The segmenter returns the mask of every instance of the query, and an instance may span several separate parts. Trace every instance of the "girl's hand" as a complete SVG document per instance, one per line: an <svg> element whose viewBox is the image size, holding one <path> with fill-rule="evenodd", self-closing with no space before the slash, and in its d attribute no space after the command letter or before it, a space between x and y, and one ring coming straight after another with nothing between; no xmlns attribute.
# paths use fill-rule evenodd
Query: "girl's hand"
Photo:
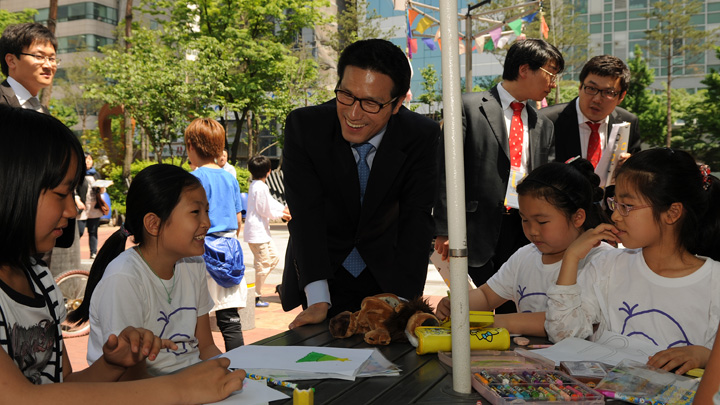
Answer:
<svg viewBox="0 0 720 405"><path fill-rule="evenodd" d="M443 297L438 304L435 312L437 317L441 321L443 321L449 317L450 317L450 309L451 305L450 298L446 297Z"/></svg>
<svg viewBox="0 0 720 405"><path fill-rule="evenodd" d="M681 375L694 368L705 368L710 356L710 349L703 346L693 345L663 350L650 357L647 364L668 371L676 369L675 373Z"/></svg>
<svg viewBox="0 0 720 405"><path fill-rule="evenodd" d="M599 246L603 240L612 241L619 243L620 241L616 235L619 231L612 224L602 224L597 227L589 230L580 235L567 249L564 256L564 260L570 258L578 261L586 256L592 248Z"/></svg>
<svg viewBox="0 0 720 405"><path fill-rule="evenodd" d="M177 345L173 342L166 339L161 339L153 334L153 332L142 328L127 327L117 336L113 334L109 336L108 340L103 346L103 350L105 361L116 366L126 367L130 367L146 359L154 360L161 349L166 349L177 350Z"/></svg>
<svg viewBox="0 0 720 405"><path fill-rule="evenodd" d="M172 385L182 392L182 397L189 403L210 403L219 401L225 398L232 393L239 390L243 387L243 381L246 377L246 373L243 369L238 369L231 372L227 367L230 365L230 360L225 358L210 359L186 368L179 372L168 377L174 380Z"/></svg>

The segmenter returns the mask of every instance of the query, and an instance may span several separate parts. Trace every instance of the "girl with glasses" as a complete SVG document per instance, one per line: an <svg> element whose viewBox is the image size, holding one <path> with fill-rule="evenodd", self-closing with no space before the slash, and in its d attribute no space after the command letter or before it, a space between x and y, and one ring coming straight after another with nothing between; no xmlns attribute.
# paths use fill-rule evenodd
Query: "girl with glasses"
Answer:
<svg viewBox="0 0 720 405"><path fill-rule="evenodd" d="M531 243L522 247L508 259L497 272L484 284L469 293L469 310L491 311L508 301L513 300L519 313L495 314L495 326L507 328L509 332L535 336L546 336L544 324L547 305L546 291L554 284L560 270L564 252L570 244L587 230L608 221L599 203L604 191L599 187L600 179L594 172L594 168L589 161L578 157L567 163L554 162L541 165L530 173L517 187L520 215L524 234ZM443 319L450 315L450 298L443 298L437 306L437 317ZM606 243L601 243L582 260L579 267L600 252L613 248Z"/></svg>
<svg viewBox="0 0 720 405"><path fill-rule="evenodd" d="M657 350L649 359L648 364L681 374L707 364L720 320L720 260L720 252L717 248L720 232L720 189L717 179L698 167L693 157L684 152L670 149L652 149L633 154L617 172L615 198L609 201L614 225L604 224L586 232L566 250L557 283L548 292L549 301L545 325L550 339L555 342L568 337L597 339L605 332L614 332L656 346ZM592 248L603 240L622 243L625 249L617 249L595 256L578 278L578 263Z"/></svg>

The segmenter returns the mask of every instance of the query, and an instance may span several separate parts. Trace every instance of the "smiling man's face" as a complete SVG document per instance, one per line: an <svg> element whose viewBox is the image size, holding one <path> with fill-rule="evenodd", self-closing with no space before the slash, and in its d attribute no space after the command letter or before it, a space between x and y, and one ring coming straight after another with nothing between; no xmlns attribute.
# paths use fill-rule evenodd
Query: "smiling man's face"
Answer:
<svg viewBox="0 0 720 405"><path fill-rule="evenodd" d="M399 100L384 107L379 112L374 114L364 111L357 100L350 107L336 101L338 118L341 125L343 138L352 143L363 143L370 139L380 131L388 122L391 116L399 111L402 105L403 94ZM365 99L374 101L383 105L391 100L391 91L394 85L392 79L387 75L349 65L345 69L342 80L338 86L338 89L346 92L359 99Z"/></svg>
<svg viewBox="0 0 720 405"><path fill-rule="evenodd" d="M34 57L25 54L46 56L49 57L56 57L56 50L50 42L43 43L35 41L30 46L23 49L21 55L6 54L6 60L8 64L9 76L16 80L34 96L37 96L40 90L51 85L55 74L57 70L57 65L51 63L46 60L39 64Z"/></svg>

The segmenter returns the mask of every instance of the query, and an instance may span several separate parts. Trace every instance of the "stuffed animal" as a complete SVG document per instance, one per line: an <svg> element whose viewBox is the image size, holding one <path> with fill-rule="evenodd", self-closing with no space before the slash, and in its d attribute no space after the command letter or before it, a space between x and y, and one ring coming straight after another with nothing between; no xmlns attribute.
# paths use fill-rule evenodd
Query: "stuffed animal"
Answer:
<svg viewBox="0 0 720 405"><path fill-rule="evenodd" d="M392 341L400 342L407 341L406 332L412 334L417 326L438 326L439 322L433 313L433 309L424 298L418 297L410 301L401 300L397 295L385 293L367 297L362 301L360 310L353 313L346 311L337 315L330 320L329 327L331 334L336 338L346 338L356 334L364 334L365 342L372 345L387 345Z"/></svg>

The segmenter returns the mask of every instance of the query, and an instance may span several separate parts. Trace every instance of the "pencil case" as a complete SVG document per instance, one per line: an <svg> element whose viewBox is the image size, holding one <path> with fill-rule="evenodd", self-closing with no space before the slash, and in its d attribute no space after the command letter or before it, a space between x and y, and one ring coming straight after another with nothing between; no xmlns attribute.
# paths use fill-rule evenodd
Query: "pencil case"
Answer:
<svg viewBox="0 0 720 405"><path fill-rule="evenodd" d="M452 342L451 329L443 327L426 327L422 326L415 329L417 344L412 339L411 341L416 347L417 354L435 353L441 351L452 351ZM470 330L470 346L471 350L507 350L510 346L510 336L508 332L505 328L488 328L486 329L474 328Z"/></svg>

